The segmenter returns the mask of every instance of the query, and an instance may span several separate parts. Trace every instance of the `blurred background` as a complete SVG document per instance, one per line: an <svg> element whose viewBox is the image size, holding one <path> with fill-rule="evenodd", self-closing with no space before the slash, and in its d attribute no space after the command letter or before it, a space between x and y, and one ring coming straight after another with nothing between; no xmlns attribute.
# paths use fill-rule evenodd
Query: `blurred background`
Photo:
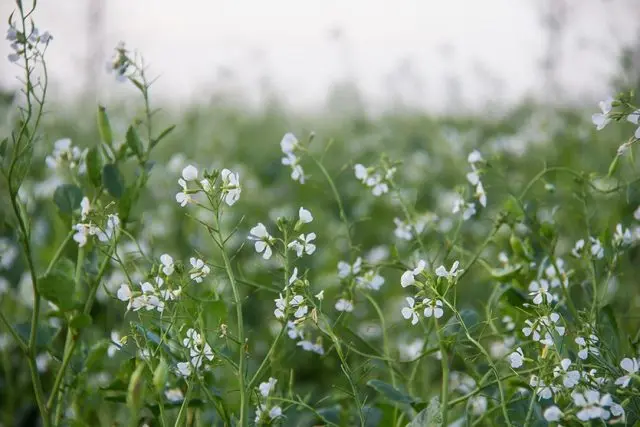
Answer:
<svg viewBox="0 0 640 427"><path fill-rule="evenodd" d="M211 97L222 96L250 105L260 105L274 97L289 107L316 110L347 100L357 102L372 110L402 107L425 109L432 112L479 111L488 107L508 107L527 99L558 104L593 102L610 93L614 76L620 76L621 55L637 44L640 21L640 2L636 0L321 0L193 0L182 2L171 0L69 0L40 3L36 22L55 36L48 55L54 98L80 97L93 102L126 95L127 89L118 86L105 71L105 65L119 40L142 53L158 79L154 94L176 105L208 102ZM17 87L16 70L8 61L0 61L0 86L6 90ZM0 3L0 15L8 17L14 2L6 0ZM8 43L1 43L0 53L4 58L9 52Z"/></svg>

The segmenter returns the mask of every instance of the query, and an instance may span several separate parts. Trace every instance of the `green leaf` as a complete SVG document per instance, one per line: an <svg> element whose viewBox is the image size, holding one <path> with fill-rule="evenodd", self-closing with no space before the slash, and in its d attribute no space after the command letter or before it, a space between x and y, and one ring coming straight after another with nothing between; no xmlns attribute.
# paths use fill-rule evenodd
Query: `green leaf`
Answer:
<svg viewBox="0 0 640 427"><path fill-rule="evenodd" d="M53 199L60 211L67 214L71 214L76 209L80 208L81 203L83 196L82 190L78 186L71 184L64 184L57 187L54 193Z"/></svg>
<svg viewBox="0 0 640 427"><path fill-rule="evenodd" d="M70 311L74 306L74 293L75 287L74 282L71 278L59 271L55 271L45 276L40 277L37 281L37 289L41 297L49 301L58 306L61 311Z"/></svg>
<svg viewBox="0 0 640 427"><path fill-rule="evenodd" d="M162 131L160 135L151 141L150 145L150 149L152 149L162 140L167 136L174 130L176 126L174 125L169 126L169 127Z"/></svg>
<svg viewBox="0 0 640 427"><path fill-rule="evenodd" d="M89 314L81 313L74 316L73 317L70 322L70 326L75 329L82 329L87 327L91 325L92 323L92 318Z"/></svg>
<svg viewBox="0 0 640 427"><path fill-rule="evenodd" d="M410 405L418 400L409 395L397 389L391 385L385 382L378 380L368 380L367 385L373 388L384 397L388 400L397 403Z"/></svg>
<svg viewBox="0 0 640 427"><path fill-rule="evenodd" d="M460 316L466 327L468 329L471 331L480 321L480 317L476 311L472 309L461 309L460 312ZM443 327L443 332L444 336L449 337L453 336L459 333L464 333L464 329L460 323L457 316L452 316Z"/></svg>
<svg viewBox="0 0 640 427"><path fill-rule="evenodd" d="M102 156L99 149L96 147L92 147L87 154L86 160L88 175L93 186L97 188L102 182L102 171L103 163Z"/></svg>
<svg viewBox="0 0 640 427"><path fill-rule="evenodd" d="M50 345L53 338L54 330L50 326L46 325L39 325L37 328L36 346L38 349L45 348ZM25 342L29 342L29 340L31 325L29 321L24 323L16 324L14 327L17 333Z"/></svg>
<svg viewBox="0 0 640 427"><path fill-rule="evenodd" d="M101 139L104 143L110 147L112 147L113 143L113 137L111 128L107 113L105 107L101 106L98 106L98 111L97 115L98 127Z"/></svg>
<svg viewBox="0 0 640 427"><path fill-rule="evenodd" d="M621 343L619 330L613 307L610 305L606 305L601 310L599 314L599 321L598 323L600 331L599 335L606 345L606 347L614 356L618 361L621 349L619 344Z"/></svg>
<svg viewBox="0 0 640 427"><path fill-rule="evenodd" d="M4 157L5 156L8 144L8 139L6 136L0 143L0 157Z"/></svg>
<svg viewBox="0 0 640 427"><path fill-rule="evenodd" d="M126 142L129 147L138 158L141 158L144 153L144 149L143 144L137 132L133 126L129 126L129 127L126 133Z"/></svg>
<svg viewBox="0 0 640 427"><path fill-rule="evenodd" d="M122 175L115 164L108 164L104 166L102 174L102 181L104 186L107 190L114 198L119 199L124 192L124 179Z"/></svg>
<svg viewBox="0 0 640 427"><path fill-rule="evenodd" d="M85 365L84 369L90 372L95 370L96 371L100 369L103 362L107 353L109 347L111 343L107 341L103 340L93 345L89 351L87 357L85 361Z"/></svg>
<svg viewBox="0 0 640 427"><path fill-rule="evenodd" d="M512 279L523 267L520 263L515 265L511 265L503 268L499 268L491 269L490 273L493 279L497 280L501 282L506 282Z"/></svg>
<svg viewBox="0 0 640 427"><path fill-rule="evenodd" d="M441 427L443 424L440 401L438 397L433 397L430 402L427 408L418 413L414 419L409 423L408 423L406 427Z"/></svg>

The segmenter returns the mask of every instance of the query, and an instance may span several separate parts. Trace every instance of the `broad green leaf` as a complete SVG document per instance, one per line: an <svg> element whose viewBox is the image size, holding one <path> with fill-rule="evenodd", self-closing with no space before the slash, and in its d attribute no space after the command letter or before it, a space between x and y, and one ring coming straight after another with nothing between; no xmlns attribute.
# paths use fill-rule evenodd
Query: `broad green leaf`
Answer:
<svg viewBox="0 0 640 427"><path fill-rule="evenodd" d="M440 402L438 397L433 397L430 402L427 408L418 413L414 419L409 423L408 423L406 427L441 427L443 423Z"/></svg>
<svg viewBox="0 0 640 427"><path fill-rule="evenodd" d="M144 153L144 149L143 144L136 130L133 126L129 126L129 127L126 133L126 142L129 147L135 155L140 159Z"/></svg>
<svg viewBox="0 0 640 427"><path fill-rule="evenodd" d="M108 164L104 166L102 174L102 181L104 186L107 190L114 198L119 199L124 192L124 179L121 174L116 165L112 164Z"/></svg>
<svg viewBox="0 0 640 427"><path fill-rule="evenodd" d="M56 188L53 198L54 201L60 211L66 214L71 214L75 209L79 209L80 207L83 196L82 190L78 186L71 184L62 184Z"/></svg>
<svg viewBox="0 0 640 427"><path fill-rule="evenodd" d="M99 149L96 147L92 147L87 154L86 160L88 175L93 186L97 188L101 185L102 181L102 173L103 163L102 156Z"/></svg>
<svg viewBox="0 0 640 427"><path fill-rule="evenodd" d="M113 143L113 137L111 128L107 113L105 107L101 106L98 106L98 111L97 115L98 127L101 139L104 143L110 147L112 147Z"/></svg>
<svg viewBox="0 0 640 427"><path fill-rule="evenodd" d="M397 389L390 384L379 380L368 380L367 385L373 388L384 397L388 400L397 403L405 404L410 405L416 401L416 399L405 393Z"/></svg>
<svg viewBox="0 0 640 427"><path fill-rule="evenodd" d="M70 310L74 307L74 292L75 286L74 282L71 278L59 271L55 271L45 276L40 277L37 281L37 289L40 295L40 296L58 306L62 312Z"/></svg>
<svg viewBox="0 0 640 427"><path fill-rule="evenodd" d="M85 328L91 325L92 323L92 317L89 315L84 313L80 313L72 317L71 322L70 320L70 325L72 328L79 329Z"/></svg>

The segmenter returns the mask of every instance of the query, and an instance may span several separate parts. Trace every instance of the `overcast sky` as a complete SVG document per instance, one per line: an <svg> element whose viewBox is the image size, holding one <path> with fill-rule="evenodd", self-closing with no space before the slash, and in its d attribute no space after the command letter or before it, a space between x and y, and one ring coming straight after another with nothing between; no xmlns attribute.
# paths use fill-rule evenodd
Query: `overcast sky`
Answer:
<svg viewBox="0 0 640 427"><path fill-rule="evenodd" d="M345 79L355 79L370 104L383 104L399 97L408 104L439 110L451 101L452 88L459 82L458 93L465 105L478 107L488 102L513 102L529 94L545 96L540 64L548 45L546 33L542 31L540 11L556 0L188 0L103 0L103 26L88 26L86 6L91 0L40 1L37 25L55 35L48 54L51 77L57 97L77 94L88 80L85 75L87 52L107 60L113 47L121 40L143 53L153 72L161 77L155 89L157 94L181 103L205 99L215 88L228 87L243 90L251 100L260 99L260 84L276 88L291 106L313 106L323 103L332 84ZM563 54L558 73L563 99L598 99L607 94L609 77L614 70L619 47L633 39L639 12L629 10L612 0L568 0L568 35L559 45ZM0 85L14 85L16 68L4 61L0 65ZM123 92L106 77L100 81L101 97L114 96ZM1 16L8 16L12 2L5 0L0 6ZM3 58L9 53L6 41L0 48Z"/></svg>

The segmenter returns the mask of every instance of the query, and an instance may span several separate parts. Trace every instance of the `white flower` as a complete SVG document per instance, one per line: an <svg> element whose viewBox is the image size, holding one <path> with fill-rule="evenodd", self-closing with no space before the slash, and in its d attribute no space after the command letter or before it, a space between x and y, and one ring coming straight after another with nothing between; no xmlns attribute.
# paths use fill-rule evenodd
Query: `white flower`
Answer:
<svg viewBox="0 0 640 427"><path fill-rule="evenodd" d="M472 414L476 416L480 416L486 412L488 406L488 402L486 397L481 395L471 397L469 400L469 404Z"/></svg>
<svg viewBox="0 0 640 427"><path fill-rule="evenodd" d="M486 207L487 203L487 197L482 182L478 182L476 187L476 191L475 192L474 197L478 199L479 203L484 207Z"/></svg>
<svg viewBox="0 0 640 427"><path fill-rule="evenodd" d="M289 305L296 307L298 307L294 313L294 317L298 318L298 319L303 317L307 314L308 310L308 309L307 305L303 305L304 299L304 297L300 295L294 295L291 299L289 303Z"/></svg>
<svg viewBox="0 0 640 427"><path fill-rule="evenodd" d="M272 250L271 246L274 240L272 236L268 232L266 228L261 222L256 225L250 231L249 239L255 242L254 246L257 253L262 253L264 259L270 259L272 255Z"/></svg>
<svg viewBox="0 0 640 427"><path fill-rule="evenodd" d="M515 322L514 322L512 317L507 315L504 315L502 319L502 323L504 323L507 331L511 331L515 329Z"/></svg>
<svg viewBox="0 0 640 427"><path fill-rule="evenodd" d="M298 280L298 271L297 267L294 267L293 271L288 281L288 283L285 287L285 289L292 285L293 284Z"/></svg>
<svg viewBox="0 0 640 427"><path fill-rule="evenodd" d="M476 185L481 182L480 181L480 180L478 172L474 170L474 171L467 173L466 176L467 179L470 184L475 186Z"/></svg>
<svg viewBox="0 0 640 427"><path fill-rule="evenodd" d="M449 271L442 265L438 267L435 271L436 275L439 277L445 278L449 280L455 279L458 275L464 271L463 269L458 270L459 265L459 261L455 261Z"/></svg>
<svg viewBox="0 0 640 427"><path fill-rule="evenodd" d="M264 397L268 397L273 390L275 390L275 387L277 383L277 379L270 377L267 382L264 382L260 383L259 387L260 394Z"/></svg>
<svg viewBox="0 0 640 427"><path fill-rule="evenodd" d="M522 366L524 362L524 355L522 350L520 346L517 349L508 356L509 361L512 368L518 368Z"/></svg>
<svg viewBox="0 0 640 427"><path fill-rule="evenodd" d="M284 154L288 154L293 153L295 149L299 147L299 142L293 133L287 132L283 137L280 143L281 149Z"/></svg>
<svg viewBox="0 0 640 427"><path fill-rule="evenodd" d="M308 351L314 352L320 355L324 355L324 350L321 344L313 343L307 340L301 340L295 345L302 347L303 350Z"/></svg>
<svg viewBox="0 0 640 427"><path fill-rule="evenodd" d="M602 259L604 256L604 249L601 244L601 242L597 239L593 237L590 237L591 244L591 248L590 251L592 256L598 259Z"/></svg>
<svg viewBox="0 0 640 427"><path fill-rule="evenodd" d="M13 42L17 40L17 35L18 33L16 28L12 26L11 25L7 31L6 38L6 40Z"/></svg>
<svg viewBox="0 0 640 427"><path fill-rule="evenodd" d="M165 396L169 401L173 403L177 403L183 401L184 399L184 395L181 389L179 388L172 388L174 389L169 389L165 391Z"/></svg>
<svg viewBox="0 0 640 427"><path fill-rule="evenodd" d="M544 399L550 399L553 395L555 393L559 390L556 386L552 385L548 386L544 383L544 381L535 375L532 375L529 383L531 387L535 389L537 395Z"/></svg>
<svg viewBox="0 0 640 427"><path fill-rule="evenodd" d="M192 370L191 366L189 362L179 362L176 367L177 367L178 374L184 377L188 377L192 374Z"/></svg>
<svg viewBox="0 0 640 427"><path fill-rule="evenodd" d="M287 155L281 159L281 164L290 166L292 170L291 175L292 180L299 182L300 184L304 184L305 180L304 170L303 169L299 162L299 158L295 156L295 155L291 153L287 153Z"/></svg>
<svg viewBox="0 0 640 427"><path fill-rule="evenodd" d="M186 181L181 178L177 180L183 191L177 192L175 196L176 202L180 204L181 207L185 207L188 204L193 202L193 198L191 196L187 187Z"/></svg>
<svg viewBox="0 0 640 427"><path fill-rule="evenodd" d="M404 288L413 285L415 282L415 277L423 272L426 266L426 261L422 260L419 260L417 266L412 270L408 270L403 273L401 277L401 286Z"/></svg>
<svg viewBox="0 0 640 427"><path fill-rule="evenodd" d="M130 305L126 308L129 309L131 305L131 301L133 294L128 284L127 284L122 283L120 287L117 292L117 298L122 301L124 302L128 302L129 304Z"/></svg>
<svg viewBox="0 0 640 427"><path fill-rule="evenodd" d="M606 394L601 397L599 391L590 389L582 393L575 392L571 395L576 406L581 408L579 412L575 415L582 421L587 421L591 419L600 419L607 420L610 416L610 412L605 408L613 403L610 395Z"/></svg>
<svg viewBox="0 0 640 427"><path fill-rule="evenodd" d="M169 255L165 253L165 254L161 255L160 260L163 267L162 268L163 273L168 276L172 275L174 271L175 267L173 258Z"/></svg>
<svg viewBox="0 0 640 427"><path fill-rule="evenodd" d="M571 253L574 257L579 258L581 257L582 250L584 249L585 245L585 240L581 239L576 242L574 247L571 252Z"/></svg>
<svg viewBox="0 0 640 427"><path fill-rule="evenodd" d="M402 316L407 320L411 318L411 324L415 326L418 322L418 316L415 311L415 300L411 297L406 297L406 302L407 300L408 307L403 307L401 311Z"/></svg>
<svg viewBox="0 0 640 427"><path fill-rule="evenodd" d="M640 206L638 206L634 212L634 214L633 215L636 220L640 221Z"/></svg>
<svg viewBox="0 0 640 427"><path fill-rule="evenodd" d="M198 176L198 169L192 165L187 165L182 171L182 178L187 182L196 180Z"/></svg>
<svg viewBox="0 0 640 427"><path fill-rule="evenodd" d="M354 307L352 302L348 300L340 298L337 302L336 301L335 308L336 310L342 312L352 312Z"/></svg>
<svg viewBox="0 0 640 427"><path fill-rule="evenodd" d="M636 359L628 358L624 358L620 363L620 367L628 373L620 377L615 380L615 385L620 385L622 388L626 388L629 384L632 378L632 376L636 374L640 370L638 362Z"/></svg>
<svg viewBox="0 0 640 427"><path fill-rule="evenodd" d="M354 166L354 171L356 178L364 183L365 183L368 177L369 177L369 173L366 167L361 164L357 164L355 165Z"/></svg>
<svg viewBox="0 0 640 427"><path fill-rule="evenodd" d="M316 239L316 233L310 233L305 236L305 234L301 234L298 239L289 243L288 248L295 250L298 257L302 257L303 253L310 255L314 253L316 249L316 245L311 242Z"/></svg>
<svg viewBox="0 0 640 427"><path fill-rule="evenodd" d="M73 240L78 243L78 247L84 247L88 241L89 235L93 234L92 231L93 226L88 224L84 224L78 223L73 226L73 229L77 231L74 233Z"/></svg>
<svg viewBox="0 0 640 427"><path fill-rule="evenodd" d="M299 211L299 222L305 224L310 223L313 221L313 217L310 211L300 206Z"/></svg>
<svg viewBox="0 0 640 427"><path fill-rule="evenodd" d="M274 310L274 314L277 319L284 319L285 315L286 305L286 301L282 296L282 294L279 294L279 298L275 299L276 309Z"/></svg>
<svg viewBox="0 0 640 427"><path fill-rule="evenodd" d="M221 172L221 176L223 184L222 187L221 196L222 198L228 206L231 206L238 201L240 196L241 190L238 173L234 173L228 169L223 169Z"/></svg>
<svg viewBox="0 0 640 427"><path fill-rule="evenodd" d="M632 123L639 126L640 110L637 110L627 116L627 120ZM636 139L640 139L640 127L638 127L635 132L634 135Z"/></svg>
<svg viewBox="0 0 640 427"><path fill-rule="evenodd" d="M372 270L367 271L361 276L356 277L356 282L361 288L369 289L374 291L378 291L384 283L385 279L374 271Z"/></svg>
<svg viewBox="0 0 640 427"><path fill-rule="evenodd" d="M613 238L613 246L627 246L633 243L633 236L628 228L623 229L621 224L617 224Z"/></svg>
<svg viewBox="0 0 640 427"><path fill-rule="evenodd" d="M437 320L443 316L443 304L442 300L438 299L433 299L425 298L423 301L424 305L425 303L424 314L425 317L429 317L434 316Z"/></svg>
<svg viewBox="0 0 640 427"><path fill-rule="evenodd" d="M466 203L462 198L458 197L454 202L452 210L454 214L462 211L463 215L463 220L468 220L477 213L475 203Z"/></svg>
<svg viewBox="0 0 640 427"><path fill-rule="evenodd" d="M324 298L324 290L321 290L320 292L315 295L315 299L316 298L320 301L322 301Z"/></svg>
<svg viewBox="0 0 640 427"><path fill-rule="evenodd" d="M393 220L396 226L394 233L395 236L400 239L410 241L413 237L413 232L412 234L413 229L411 225L403 221L396 217Z"/></svg>
<svg viewBox="0 0 640 427"><path fill-rule="evenodd" d="M91 209L89 200L87 197L83 197L82 201L81 202L81 221L85 221Z"/></svg>
<svg viewBox="0 0 640 427"><path fill-rule="evenodd" d="M548 280L542 279L539 281L532 281L529 287L529 295L534 297L533 302L534 304L539 305L545 302L549 303L553 300L553 296L549 292L549 285Z"/></svg>
<svg viewBox="0 0 640 427"><path fill-rule="evenodd" d="M352 265L346 262L342 261L339 262L337 267L338 269L338 275L340 279L345 278L351 275L358 275L361 270L362 258L358 257Z"/></svg>
<svg viewBox="0 0 640 427"><path fill-rule="evenodd" d="M563 385L567 388L572 388L576 386L579 382L581 376L579 371L575 370L569 372L569 368L571 364L571 359L566 358L560 361L560 366L554 367L554 377L560 376L563 382Z"/></svg>
<svg viewBox="0 0 640 427"><path fill-rule="evenodd" d="M560 420L563 416L564 415L563 413L557 406L553 405L545 409L543 415L545 419L546 420L550 422L556 422Z"/></svg>
<svg viewBox="0 0 640 427"><path fill-rule="evenodd" d="M191 257L190 262L193 268L190 274L190 278L198 283L202 283L204 277L206 277L210 272L209 266L205 264L203 260L194 258L196 257Z"/></svg>
<svg viewBox="0 0 640 427"><path fill-rule="evenodd" d="M380 174L376 173L375 175L369 177L366 181L366 185L372 188L372 194L377 197L381 196L389 191L388 185Z"/></svg>
<svg viewBox="0 0 640 427"><path fill-rule="evenodd" d="M600 101L598 105L602 113L596 113L592 115L592 120L593 124L597 126L597 130L601 130L612 120L608 117L612 109L613 98L609 97L603 101Z"/></svg>
<svg viewBox="0 0 640 427"><path fill-rule="evenodd" d="M589 353L596 355L596 356L600 354L597 344L599 340L597 336L592 333L589 337L585 338L581 336L576 337L574 341L579 347L578 357L583 360L587 359Z"/></svg>
<svg viewBox="0 0 640 427"><path fill-rule="evenodd" d="M467 162L473 166L477 163L482 162L484 161L481 154L478 150L474 150L468 155Z"/></svg>

